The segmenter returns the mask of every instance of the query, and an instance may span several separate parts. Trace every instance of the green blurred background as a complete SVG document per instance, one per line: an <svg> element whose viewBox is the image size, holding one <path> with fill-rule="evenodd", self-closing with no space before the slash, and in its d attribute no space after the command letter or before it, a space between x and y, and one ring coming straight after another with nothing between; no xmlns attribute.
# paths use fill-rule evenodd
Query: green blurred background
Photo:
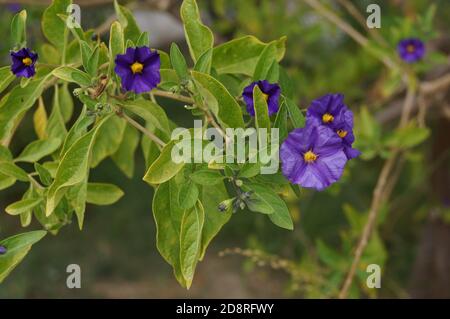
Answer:
<svg viewBox="0 0 450 319"><path fill-rule="evenodd" d="M289 232L275 227L262 215L238 212L223 229L208 250L205 260L199 264L192 288L188 292L177 285L170 268L156 251L154 223L151 210L152 189L140 179L146 169L142 155L138 151L136 173L133 179L127 179L109 158L92 172L91 180L118 184L127 194L116 204L109 207L88 206L84 230L79 232L76 222L64 227L56 237L49 235L36 245L25 259L0 287L0 298L93 298L161 298L184 297L211 298L331 297L335 295L351 262L351 252L361 231L382 160L378 157L367 160L358 159L350 162L342 181L324 193L304 191L300 200L291 199L290 207L295 223L295 231ZM216 44L251 33L266 42L287 35L287 53L282 65L288 69L299 104L304 108L315 98L329 92L343 92L347 103L356 113L365 105L384 130L389 131L394 125L397 116L391 110L402 91L398 74L391 74L368 52L300 0L199 0L203 20L215 31ZM407 154L399 180L390 204L383 208L383 222L365 256L367 263L377 263L383 266L382 288L378 291L363 289L364 271L357 272L361 287L352 289L352 297L450 297L450 247L449 142L449 119L437 105L427 112L426 123L431 129L431 137L422 145ZM396 43L403 37L414 36L422 38L427 44L427 57L414 68L422 79L432 78L449 71L450 38L448 34L450 1L420 1L416 0L366 1L353 1L364 16L368 4L378 2L382 9L382 27L379 31L388 44L386 50L395 51ZM136 12L143 31L150 31L151 46L167 51L172 40L185 48L178 12L180 1L149 0L123 2ZM0 28L7 31L11 18L18 7L28 9L28 35L32 46L43 42L38 22L47 1L24 1L18 6L1 0ZM114 11L112 1L74 1L81 4L83 29L96 28L112 17ZM169 116L181 127L192 125L192 116L179 105L160 100ZM21 151L33 133L31 118L27 118L12 143L14 155ZM66 284L66 267L73 263L81 265L82 289L67 289ZM22 231L18 219L3 213L0 218L0 234L2 238ZM339 1L321 1L358 30L365 32ZM0 210L19 199L24 190L20 184L0 193ZM0 43L1 66L9 64L9 40L5 36ZM449 93L445 91L439 100L448 107ZM286 267L279 267L273 260L284 262ZM34 222L29 228L38 228Z"/></svg>

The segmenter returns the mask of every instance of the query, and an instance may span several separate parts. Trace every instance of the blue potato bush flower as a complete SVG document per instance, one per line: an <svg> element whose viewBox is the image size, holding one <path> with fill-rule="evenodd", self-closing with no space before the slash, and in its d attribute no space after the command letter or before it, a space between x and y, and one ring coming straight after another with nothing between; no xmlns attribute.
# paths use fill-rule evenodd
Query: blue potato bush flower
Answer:
<svg viewBox="0 0 450 319"><path fill-rule="evenodd" d="M115 72L120 76L123 89L127 91L133 91L138 94L141 93L149 92L156 87L161 82L160 69L161 63L159 55L157 51L152 51L149 47L145 47L128 48L125 54L116 56L115 61Z"/></svg>
<svg viewBox="0 0 450 319"><path fill-rule="evenodd" d="M279 103L281 92L280 86L276 83L269 83L266 79L261 81L254 82L249 85L245 87L242 95L246 105L246 109L249 115L253 117L255 116L254 104L253 95L253 90L255 86L258 86L261 90L267 102L269 114L269 116L274 114L278 112L279 108Z"/></svg>
<svg viewBox="0 0 450 319"><path fill-rule="evenodd" d="M426 52L426 48L424 42L417 38L407 38L402 40L398 43L397 50L399 55L402 60L408 63L413 63L418 61L422 59Z"/></svg>
<svg viewBox="0 0 450 319"><path fill-rule="evenodd" d="M34 52L27 48L23 48L15 52L10 53L12 63L11 66L11 70L16 77L21 77L30 78L34 76L36 72L35 69L35 64L38 58L38 54Z"/></svg>

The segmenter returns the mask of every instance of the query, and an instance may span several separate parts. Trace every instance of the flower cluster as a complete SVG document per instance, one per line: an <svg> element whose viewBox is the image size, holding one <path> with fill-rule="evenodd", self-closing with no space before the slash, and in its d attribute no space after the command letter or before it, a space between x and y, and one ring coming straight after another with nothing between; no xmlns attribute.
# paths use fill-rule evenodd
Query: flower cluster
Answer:
<svg viewBox="0 0 450 319"><path fill-rule="evenodd" d="M354 141L353 126L353 114L344 103L342 94L328 94L313 101L308 109L305 127L296 129L290 133L281 146L280 153L283 174L293 183L306 188L314 188L318 190L323 190L340 179L347 161L358 156L360 152L351 147Z"/></svg>

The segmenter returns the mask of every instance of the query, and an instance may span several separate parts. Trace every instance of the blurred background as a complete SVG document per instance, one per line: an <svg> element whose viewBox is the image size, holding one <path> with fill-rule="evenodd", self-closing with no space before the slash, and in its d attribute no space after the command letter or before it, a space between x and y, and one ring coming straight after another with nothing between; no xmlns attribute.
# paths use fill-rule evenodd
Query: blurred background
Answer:
<svg viewBox="0 0 450 319"><path fill-rule="evenodd" d="M374 187L383 162L383 134L388 134L398 121L404 89L400 74L388 71L371 53L369 48L363 48L301 0L198 0L203 20L215 33L216 44L250 33L266 42L284 36L288 37L286 55L282 63L292 78L292 84L299 106L306 108L311 100L329 92L343 92L348 105L361 120L355 136L362 136L359 147L366 156L350 162L342 181L323 193L303 191L300 200L290 199L289 206L295 222L295 231L289 232L275 227L262 215L240 212L234 215L210 246L204 261L199 264L192 288L187 291L178 286L169 267L156 250L155 227L151 209L152 189L141 180L146 166L141 152L137 157L136 177L126 178L109 158L92 172L91 180L109 182L120 186L127 193L116 205L105 207L88 206L84 230L80 232L75 222L64 227L56 237L49 235L36 245L25 259L0 287L0 298L170 298L181 297L204 298L334 298L352 261L352 253L366 219ZM382 289L367 289L365 267L358 270L356 283L352 288L350 296L387 298L430 297L450 298L450 91L445 89L436 93L427 103L426 112L418 107L413 110L431 133L424 143L408 151L396 171L399 176L389 203L383 205L380 224L363 257L363 266L375 262L383 268ZM382 24L376 35L383 39L383 50L395 53L397 42L405 37L418 37L427 44L427 56L412 68L422 81L432 80L449 73L450 36L449 32L450 2L446 0L320 1L360 32L366 33L353 9L357 9L365 20L367 4L378 3L381 7ZM151 46L167 51L172 41L187 50L178 11L182 1L166 0L119 1L134 11L142 30L150 33ZM22 8L28 11L28 38L32 48L44 43L40 28L40 17L49 1L0 1L0 28L8 31L12 16ZM81 6L81 24L84 29L94 28L106 41L110 23L115 20L112 0L79 0L74 2ZM169 101L159 100L168 114L180 127L192 124L191 114ZM24 121L12 144L14 154L18 154L34 133L30 118ZM82 268L82 289L66 289L66 267L74 262ZM0 238L21 232L19 219L3 213L0 217ZM0 192L0 210L19 199L24 190L20 184ZM0 66L9 65L9 32L3 32L0 44ZM29 228L35 229L39 226L33 223ZM369 110L362 115L360 109Z"/></svg>

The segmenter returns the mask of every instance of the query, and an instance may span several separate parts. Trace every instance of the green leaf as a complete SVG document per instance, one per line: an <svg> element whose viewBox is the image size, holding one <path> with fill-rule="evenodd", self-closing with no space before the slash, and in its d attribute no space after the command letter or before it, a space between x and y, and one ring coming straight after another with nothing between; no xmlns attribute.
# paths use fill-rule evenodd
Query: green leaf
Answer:
<svg viewBox="0 0 450 319"><path fill-rule="evenodd" d="M7 161L12 161L13 157L9 149L6 147L2 145L0 145L0 162Z"/></svg>
<svg viewBox="0 0 450 319"><path fill-rule="evenodd" d="M76 83L81 86L85 86L86 87L91 85L91 79L90 75L78 69L72 67L66 66L62 66L53 70L52 74L56 77L57 77L65 81Z"/></svg>
<svg viewBox="0 0 450 319"><path fill-rule="evenodd" d="M264 95L257 84L254 88L253 91L253 95L255 115L255 119L256 127L257 129L261 129L265 128L269 130L270 130L271 125L270 124L270 120L268 112L268 106L267 101Z"/></svg>
<svg viewBox="0 0 450 319"><path fill-rule="evenodd" d="M83 66L85 71L87 72L88 70L89 57L92 55L93 51L93 50L87 42L83 40L81 40L79 41L80 51L81 57Z"/></svg>
<svg viewBox="0 0 450 319"><path fill-rule="evenodd" d="M179 78L183 80L184 78L185 80L188 76L188 67L185 59L178 46L174 43L172 43L170 50L170 57L171 63Z"/></svg>
<svg viewBox="0 0 450 319"><path fill-rule="evenodd" d="M252 36L246 36L241 38L229 41L214 48L213 54L212 67L220 74L228 73L235 74L242 74L253 77L259 59L263 51L269 44L263 42ZM279 62L283 58L285 51L286 36L276 41L277 53L276 60Z"/></svg>
<svg viewBox="0 0 450 319"><path fill-rule="evenodd" d="M109 74L112 74L113 70L113 66L115 63L115 59L118 54L123 54L125 50L125 44L124 35L122 27L120 23L116 21L111 25L110 32L109 47L110 55Z"/></svg>
<svg viewBox="0 0 450 319"><path fill-rule="evenodd" d="M278 112L275 119L274 124L273 126L279 129L279 139L280 141L284 141L288 134L287 119L287 108L285 104L281 104Z"/></svg>
<svg viewBox="0 0 450 319"><path fill-rule="evenodd" d="M14 178L21 181L27 182L29 181L28 174L22 169L18 166L10 162L1 162L0 165L0 173Z"/></svg>
<svg viewBox="0 0 450 319"><path fill-rule="evenodd" d="M197 201L198 200L199 192L198 188L194 183L193 181L189 180L188 180L180 186L178 201L180 207L184 209L189 209L193 207Z"/></svg>
<svg viewBox="0 0 450 319"><path fill-rule="evenodd" d="M181 272L180 259L180 236L181 222L184 212L184 211L178 204L178 186L175 179L159 185L155 192L152 204L152 209L155 221L157 231L156 234L156 239L157 249L166 261L173 267L175 276L181 285L185 287L187 284Z"/></svg>
<svg viewBox="0 0 450 319"><path fill-rule="evenodd" d="M119 4L117 0L114 0L114 6L117 17L120 23L124 29L125 40L130 40L137 44L140 37L141 32L133 15L131 11L127 8Z"/></svg>
<svg viewBox="0 0 450 319"><path fill-rule="evenodd" d="M211 30L201 22L199 10L197 4L195 0L184 0L181 6L180 13L184 26L185 34L186 38L192 58L194 63L209 49L213 48L214 40L213 34Z"/></svg>
<svg viewBox="0 0 450 319"><path fill-rule="evenodd" d="M172 178L183 168L185 164L184 162L176 163L172 161L172 149L177 146L175 141L170 141L163 149L160 155L150 167L144 177L143 180L150 184L160 184L166 182Z"/></svg>
<svg viewBox="0 0 450 319"><path fill-rule="evenodd" d="M395 147L405 149L412 148L420 144L427 139L430 135L430 129L423 127L419 127L413 123L398 129L387 139L386 144L391 147Z"/></svg>
<svg viewBox="0 0 450 319"><path fill-rule="evenodd" d="M95 117L86 115L86 107L83 107L82 111L79 116L77 120L73 125L66 136L63 145L60 155L62 157L71 146L82 136L87 132L87 128L95 121Z"/></svg>
<svg viewBox="0 0 450 319"><path fill-rule="evenodd" d="M97 74L99 63L100 46L96 46L95 48L89 57L87 62L87 66L86 70L91 77L95 77Z"/></svg>
<svg viewBox="0 0 450 319"><path fill-rule="evenodd" d="M39 101L38 106L36 110L33 115L33 120L34 128L35 132L39 139L45 139L47 136L46 129L47 131L47 120L48 122L47 113L42 98L40 98Z"/></svg>
<svg viewBox="0 0 450 319"><path fill-rule="evenodd" d="M46 207L46 216L49 216L55 209L57 205L68 188L82 182L85 178L87 174L89 166L89 160L94 142L98 131L109 118L109 116L107 116L101 120L94 129L77 140L67 151L62 158L57 170L55 178L48 190L48 195Z"/></svg>
<svg viewBox="0 0 450 319"><path fill-rule="evenodd" d="M286 98L285 100L285 104L287 108L289 116L294 127L295 128L300 128L304 126L305 124L305 118L301 111L297 106L293 100Z"/></svg>
<svg viewBox="0 0 450 319"><path fill-rule="evenodd" d="M91 167L93 168L97 166L106 158L113 155L118 149L123 139L126 123L123 119L117 116L113 116L105 120L101 128L99 128L92 150L91 161Z"/></svg>
<svg viewBox="0 0 450 319"><path fill-rule="evenodd" d="M53 179L51 174L45 167L38 163L34 163L35 170L38 174L41 182L43 185L48 186L51 184Z"/></svg>
<svg viewBox="0 0 450 319"><path fill-rule="evenodd" d="M62 116L64 123L67 123L72 117L74 105L72 96L69 90L68 83L64 83L59 89L59 102L60 112Z"/></svg>
<svg viewBox="0 0 450 319"><path fill-rule="evenodd" d="M84 222L84 217L86 208L87 196L87 182L88 176L86 176L80 183L74 186L69 188L66 194L66 197L75 212L80 230L82 230ZM57 213L57 207L54 212Z"/></svg>
<svg viewBox="0 0 450 319"><path fill-rule="evenodd" d="M6 247L7 251L5 255L0 255L0 284L11 272L23 259L27 254L31 248L31 246L40 240L46 235L47 231L33 231L30 232L19 234L5 239L0 241L0 245Z"/></svg>
<svg viewBox="0 0 450 319"><path fill-rule="evenodd" d="M219 183L213 187L202 187L201 194L201 201L204 207L205 213L205 219L202 234L202 238L201 251L199 259L202 260L206 252L208 246L212 240L218 233L224 225L228 222L232 215L231 211L224 213L218 211L218 207L219 203L220 203L228 198L228 194L225 187L223 183Z"/></svg>
<svg viewBox="0 0 450 319"><path fill-rule="evenodd" d="M40 140L34 141L26 146L25 148L15 160L17 162L29 162L31 163L39 161L42 158L51 154L57 150L61 144L62 140L59 138L51 138L44 140Z"/></svg>
<svg viewBox="0 0 450 319"><path fill-rule="evenodd" d="M195 64L194 69L196 71L203 73L210 74L211 72L213 49L209 49L203 53Z"/></svg>
<svg viewBox="0 0 450 319"><path fill-rule="evenodd" d="M224 86L218 81L209 75L208 74L192 71L192 75L199 87L200 93L208 106L216 116L221 125L227 128L240 128L244 127L241 108L237 102Z"/></svg>
<svg viewBox="0 0 450 319"><path fill-rule="evenodd" d="M87 183L87 202L91 204L98 205L109 205L113 204L119 200L125 193L118 187L116 185L104 183Z"/></svg>
<svg viewBox="0 0 450 319"><path fill-rule="evenodd" d="M10 66L0 67L0 93L8 87L9 85L15 78L14 74L10 71L11 67Z"/></svg>
<svg viewBox="0 0 450 319"><path fill-rule="evenodd" d="M3 142L11 138L15 127L22 118L26 111L31 108L39 96L41 96L45 83L49 76L47 76L32 81L24 88L17 86L13 89L11 91L9 95L4 96L0 103L0 141Z"/></svg>
<svg viewBox="0 0 450 319"><path fill-rule="evenodd" d="M142 32L139 38L136 43L136 46L139 47L145 46L149 47L150 43L149 35L148 32Z"/></svg>
<svg viewBox="0 0 450 319"><path fill-rule="evenodd" d="M11 24L11 37L14 46L21 46L26 43L26 24L27 14L26 10L22 10L13 17Z"/></svg>
<svg viewBox="0 0 450 319"><path fill-rule="evenodd" d="M140 100L121 101L117 101L117 104L121 106L125 109L139 116L158 129L163 133L162 140L166 142L170 140L171 132L169 121L165 112L159 105L151 101L147 100L140 99Z"/></svg>
<svg viewBox="0 0 450 319"><path fill-rule="evenodd" d="M200 170L196 171L190 175L190 179L191 179L196 183L200 185L209 186L215 185L223 181L224 177L221 173L215 170L208 170L204 169L206 170Z"/></svg>
<svg viewBox="0 0 450 319"><path fill-rule="evenodd" d="M112 158L115 163L128 178L132 178L134 173L135 159L135 152L138 145L140 136L138 131L134 127L127 125L125 129L122 141L119 147L116 152L112 156Z"/></svg>
<svg viewBox="0 0 450 319"><path fill-rule="evenodd" d="M275 40L266 46L262 52L259 58L255 68L255 72L253 76L254 81L262 80L266 80L270 70L277 58L277 44Z"/></svg>
<svg viewBox="0 0 450 319"><path fill-rule="evenodd" d="M6 207L5 211L9 214L12 215L18 215L31 210L36 206L42 202L43 198L30 198L26 199L23 199L12 204Z"/></svg>
<svg viewBox="0 0 450 319"><path fill-rule="evenodd" d="M181 272L186 282L187 289L191 286L196 266L200 256L202 232L205 218L205 213L203 207L199 201L191 210L185 210L181 221L180 238L180 260Z"/></svg>
<svg viewBox="0 0 450 319"><path fill-rule="evenodd" d="M265 186L260 185L256 184L251 184L247 185L244 185L243 190L252 192L250 196L246 203L248 207L251 211L267 214L272 222L279 227L291 230L293 229L293 223L288 209L284 201L273 191Z"/></svg>
<svg viewBox="0 0 450 319"><path fill-rule="evenodd" d="M46 125L46 136L51 137L63 139L67 133L66 127L65 126L65 122L61 110L60 104L60 100L59 87L55 85L52 110L50 116Z"/></svg>
<svg viewBox="0 0 450 319"><path fill-rule="evenodd" d="M10 187L15 184L16 180L15 178L2 174L0 174L0 190L3 190Z"/></svg>
<svg viewBox="0 0 450 319"><path fill-rule="evenodd" d="M65 14L67 7L73 2L70 0L54 0L52 4L44 11L41 22L42 31L47 40L55 46L62 52L65 42L65 36L66 26L65 22L57 14Z"/></svg>

